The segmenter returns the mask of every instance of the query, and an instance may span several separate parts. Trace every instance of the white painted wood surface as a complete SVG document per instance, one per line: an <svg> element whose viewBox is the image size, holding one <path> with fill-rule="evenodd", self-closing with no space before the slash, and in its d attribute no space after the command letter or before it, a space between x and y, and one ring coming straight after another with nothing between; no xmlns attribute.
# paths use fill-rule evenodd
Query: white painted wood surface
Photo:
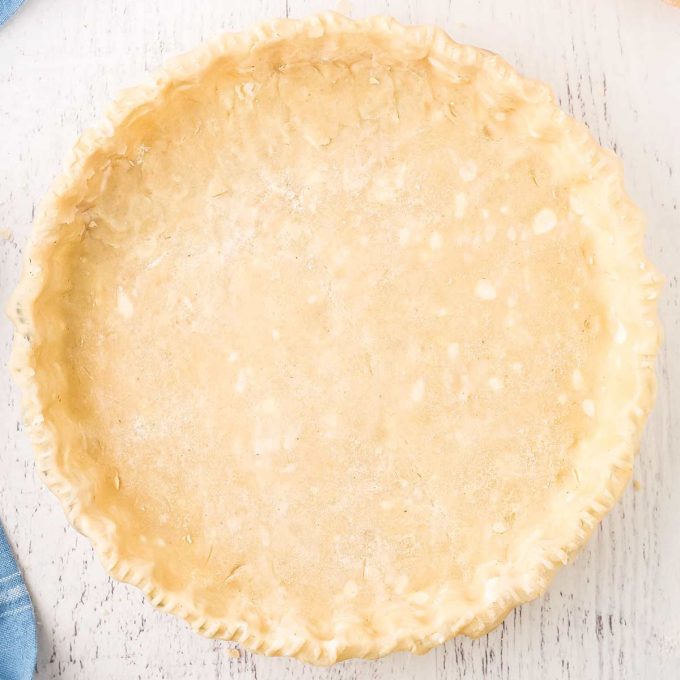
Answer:
<svg viewBox="0 0 680 680"><path fill-rule="evenodd" d="M331 3L314 0L28 0L23 8L0 32L0 229L9 229L10 239L0 239L0 296L4 301L17 281L21 256L36 206L79 132L92 122L118 88L140 81L144 70L223 31L243 28L255 21L282 15L303 16L313 11L339 8L356 16L386 12L403 21L441 24L459 41L477 44L501 54L525 73L552 84L564 108L588 124L601 143L616 150L624 160L629 190L649 217L648 252L668 280L661 306L667 341L660 355L658 403L649 424L635 474L642 489L630 488L573 565L563 569L544 598L514 611L500 628L481 640L456 639L420 658L400 653L377 662L347 662L330 669L315 669L290 660L261 658L243 652L237 660L227 655L228 644L198 638L178 619L156 612L136 589L109 580L87 542L67 525L60 507L36 476L33 455L18 420L18 394L4 369L0 376L0 514L23 567L38 613L40 648L37 678L116 680L136 678L349 679L487 678L492 679L571 678L576 680L652 678L662 680L680 677L680 425L678 403L680 384L680 293L680 12L658 0L386 0ZM0 361L6 365L12 333L8 320L0 319Z"/></svg>

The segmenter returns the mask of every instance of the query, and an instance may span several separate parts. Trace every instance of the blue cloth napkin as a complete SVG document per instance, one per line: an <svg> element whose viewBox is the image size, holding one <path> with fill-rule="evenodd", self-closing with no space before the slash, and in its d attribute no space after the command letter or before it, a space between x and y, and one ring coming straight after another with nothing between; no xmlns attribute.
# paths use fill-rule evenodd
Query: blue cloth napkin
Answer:
<svg viewBox="0 0 680 680"><path fill-rule="evenodd" d="M0 0L0 26L15 13L24 0Z"/></svg>
<svg viewBox="0 0 680 680"><path fill-rule="evenodd" d="M30 680L33 676L36 661L37 651L35 620L31 601L22 577L7 541L4 531L0 524L0 680Z"/></svg>

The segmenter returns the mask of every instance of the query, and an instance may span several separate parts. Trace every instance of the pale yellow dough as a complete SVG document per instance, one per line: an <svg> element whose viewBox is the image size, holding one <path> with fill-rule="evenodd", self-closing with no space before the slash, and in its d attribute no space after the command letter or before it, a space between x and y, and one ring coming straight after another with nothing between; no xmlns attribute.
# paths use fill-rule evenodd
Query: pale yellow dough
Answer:
<svg viewBox="0 0 680 680"><path fill-rule="evenodd" d="M152 86L123 94L107 125L88 133L38 221L30 262L12 306L18 331L13 364L26 392L27 421L49 483L66 505L73 523L92 539L113 575L140 585L158 605L177 612L207 635L235 639L262 653L291 655L324 665L349 656L375 657L400 648L421 652L457 633L481 635L501 620L509 608L542 592L554 571L585 539L628 481L639 435L652 400L658 278L643 256L641 218L624 193L618 164L555 105L547 87L521 78L497 56L455 43L437 29L403 26L384 18L355 22L330 13L306 20L268 23L249 33L222 38L171 64Z"/></svg>

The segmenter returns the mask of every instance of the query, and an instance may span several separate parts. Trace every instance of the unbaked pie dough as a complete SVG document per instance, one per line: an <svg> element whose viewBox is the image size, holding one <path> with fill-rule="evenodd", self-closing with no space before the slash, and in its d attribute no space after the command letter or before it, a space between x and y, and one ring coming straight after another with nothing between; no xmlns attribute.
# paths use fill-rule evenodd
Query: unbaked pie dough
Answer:
<svg viewBox="0 0 680 680"><path fill-rule="evenodd" d="M43 472L77 528L91 538L111 574L141 587L156 605L180 615L206 635L236 640L261 653L290 655L319 664L408 650L420 653L456 634L481 635L499 623L511 608L540 594L615 501L628 481L641 431L653 398L658 277L643 255L643 220L624 192L619 162L558 108L547 86L520 77L499 56L455 43L438 28L402 26L387 17L358 21L327 14L301 21L276 21L208 44L174 62L150 85L123 93L104 125L85 134L37 220L27 268L11 307L17 330L13 366L24 389L26 419Z"/></svg>

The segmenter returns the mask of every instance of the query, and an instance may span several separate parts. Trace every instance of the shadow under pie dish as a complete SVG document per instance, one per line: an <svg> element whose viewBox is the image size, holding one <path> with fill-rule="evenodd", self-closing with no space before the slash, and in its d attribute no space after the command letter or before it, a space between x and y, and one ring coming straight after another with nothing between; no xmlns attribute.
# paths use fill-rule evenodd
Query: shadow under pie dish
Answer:
<svg viewBox="0 0 680 680"><path fill-rule="evenodd" d="M155 605L183 617L204 635L237 640L258 653L291 655L316 664L405 650L421 653L457 634L482 635L499 623L513 606L538 596L618 498L628 480L654 390L654 359L660 337L655 306L660 279L643 255L644 220L625 194L619 163L557 106L547 86L522 78L497 55L453 42L441 29L403 26L386 17L354 21L332 13L300 21L280 20L217 39L170 63L151 85L123 92L101 126L84 134L36 220L27 265L9 309L17 329L12 364L24 395L25 420L43 473L76 527L91 539L111 575L141 587Z"/></svg>

